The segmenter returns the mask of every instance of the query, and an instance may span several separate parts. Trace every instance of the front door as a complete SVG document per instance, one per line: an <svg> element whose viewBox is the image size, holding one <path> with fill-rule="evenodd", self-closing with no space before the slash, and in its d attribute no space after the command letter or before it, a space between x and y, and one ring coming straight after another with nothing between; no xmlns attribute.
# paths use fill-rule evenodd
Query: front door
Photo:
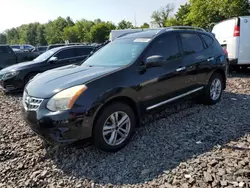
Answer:
<svg viewBox="0 0 250 188"><path fill-rule="evenodd" d="M148 68L144 71L139 73L140 87L139 91L141 103L146 110L150 110L162 105L166 103L175 97L179 96L185 92L188 85L186 72L183 68L182 56L180 49L180 43L178 39L178 35L174 33L167 33L156 38L150 45L145 53L143 60L144 63L148 57L158 55L162 56L165 59L161 67L156 67Z"/></svg>
<svg viewBox="0 0 250 188"><path fill-rule="evenodd" d="M50 69L59 67L72 64L76 63L76 59L75 56L76 58L75 48L72 48L68 49L64 49L53 56L56 57L57 57L58 60L55 62L49 65Z"/></svg>

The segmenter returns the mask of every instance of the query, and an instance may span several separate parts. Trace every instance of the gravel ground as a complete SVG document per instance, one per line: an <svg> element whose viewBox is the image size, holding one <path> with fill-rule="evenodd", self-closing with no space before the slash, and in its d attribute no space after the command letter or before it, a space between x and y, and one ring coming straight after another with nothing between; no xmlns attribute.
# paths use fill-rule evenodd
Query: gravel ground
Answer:
<svg viewBox="0 0 250 188"><path fill-rule="evenodd" d="M214 106L205 106L197 104L191 101L171 106L167 110L147 116L143 121L144 125L137 129L136 133L129 145L119 152L112 154L100 152L92 146L83 147L79 144L62 148L44 149L41 140L29 129L20 116L20 96L6 96L0 93L0 187L119 187L158 187L162 188L175 187L229 187L250 187L250 181L250 111L250 77L245 75L235 75L228 79L228 88L224 93L221 102Z"/></svg>

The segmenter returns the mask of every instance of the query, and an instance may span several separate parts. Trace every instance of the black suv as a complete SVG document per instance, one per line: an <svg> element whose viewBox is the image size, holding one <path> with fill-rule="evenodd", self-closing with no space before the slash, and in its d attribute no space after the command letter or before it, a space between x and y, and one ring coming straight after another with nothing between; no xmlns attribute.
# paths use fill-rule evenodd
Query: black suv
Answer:
<svg viewBox="0 0 250 188"><path fill-rule="evenodd" d="M23 105L22 110L24 118L35 132L51 144L69 143L86 138L92 137L94 145L101 150L113 152L123 148L130 140L134 130L140 123L140 118L147 112L182 98L193 96L198 96L204 104L211 105L216 103L220 100L222 92L226 86L226 76L227 64L226 55L220 45L212 34L206 32L201 29L180 27L181 28L167 28L155 30L151 30L125 35L109 43L90 57L81 66L55 69L39 75L27 84L23 96Z"/></svg>
<svg viewBox="0 0 250 188"><path fill-rule="evenodd" d="M28 81L34 77L34 76L47 70L68 65L72 64L76 64L80 63L88 57L95 48L91 46L83 46L77 45L79 46L67 46L54 48L42 54L35 59L29 62L20 63L6 68L0 71L0 87L6 92L10 92L22 90Z"/></svg>

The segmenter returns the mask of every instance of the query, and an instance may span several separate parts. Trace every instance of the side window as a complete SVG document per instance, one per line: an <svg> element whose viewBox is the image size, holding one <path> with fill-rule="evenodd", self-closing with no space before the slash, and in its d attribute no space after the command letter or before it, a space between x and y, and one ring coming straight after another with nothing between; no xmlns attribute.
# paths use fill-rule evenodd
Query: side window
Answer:
<svg viewBox="0 0 250 188"><path fill-rule="evenodd" d="M160 37L153 42L152 46L149 50L146 56L147 57L155 55L159 55L163 56L166 60L171 60L176 58L180 56L180 53L177 39L176 35L169 35L169 34Z"/></svg>
<svg viewBox="0 0 250 188"><path fill-rule="evenodd" d="M60 60L70 58L75 57L75 49L66 49L62 51L55 55L56 58L57 56L58 60Z"/></svg>
<svg viewBox="0 0 250 188"><path fill-rule="evenodd" d="M203 44L200 38L197 34L189 33L182 33L184 34L180 34L181 39L183 47L184 53L185 55L199 52L203 50L204 48Z"/></svg>
<svg viewBox="0 0 250 188"><path fill-rule="evenodd" d="M8 48L10 47L3 46L1 47L0 48L0 54L12 54L12 51Z"/></svg>
<svg viewBox="0 0 250 188"><path fill-rule="evenodd" d="M201 34L202 37L207 45L207 46L211 46L213 44L214 40L213 38L207 35L203 34Z"/></svg>
<svg viewBox="0 0 250 188"><path fill-rule="evenodd" d="M76 48L76 56L85 56L90 54L90 52L94 49L90 48L84 47L86 48Z"/></svg>

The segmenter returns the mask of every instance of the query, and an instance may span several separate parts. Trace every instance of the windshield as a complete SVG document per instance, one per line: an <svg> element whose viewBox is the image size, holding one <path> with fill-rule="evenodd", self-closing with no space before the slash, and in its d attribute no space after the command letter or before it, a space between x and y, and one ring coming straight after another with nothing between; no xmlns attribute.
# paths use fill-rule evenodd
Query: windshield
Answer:
<svg viewBox="0 0 250 188"><path fill-rule="evenodd" d="M35 59L32 61L40 61L38 62L44 61L48 59L50 57L56 52L59 50L55 48L50 50L49 50L45 52L39 56Z"/></svg>
<svg viewBox="0 0 250 188"><path fill-rule="evenodd" d="M142 40L138 40L134 38L133 39L129 38L124 38L126 39L118 39L108 44L102 48L86 60L82 65L97 66L105 67L108 66L115 67L119 67L127 65L131 63L137 58L138 58L141 53L147 45L150 39L145 38Z"/></svg>

